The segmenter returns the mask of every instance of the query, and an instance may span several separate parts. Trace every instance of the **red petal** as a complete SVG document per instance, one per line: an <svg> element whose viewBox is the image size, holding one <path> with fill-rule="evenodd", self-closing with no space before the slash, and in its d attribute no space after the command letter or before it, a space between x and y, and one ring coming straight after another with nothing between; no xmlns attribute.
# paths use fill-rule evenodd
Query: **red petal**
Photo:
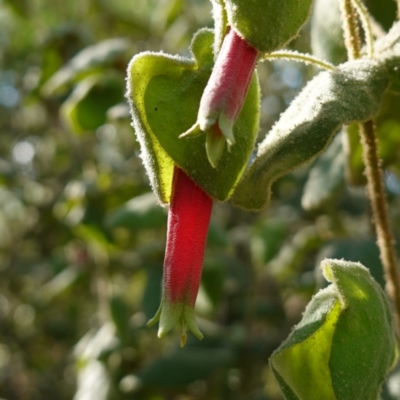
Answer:
<svg viewBox="0 0 400 400"><path fill-rule="evenodd" d="M201 277L204 254L213 201L211 197L207 194L188 177L184 171L175 166L174 173L172 193L168 219L167 243L164 264L164 296L167 301L176 302L186 302L194 307Z"/></svg>
<svg viewBox="0 0 400 400"><path fill-rule="evenodd" d="M256 64L258 55L258 51L237 34L233 29L233 33L232 46L239 55L239 61L236 67L237 69L236 81L231 96L231 100L226 110L229 117L234 121L235 121L242 107Z"/></svg>

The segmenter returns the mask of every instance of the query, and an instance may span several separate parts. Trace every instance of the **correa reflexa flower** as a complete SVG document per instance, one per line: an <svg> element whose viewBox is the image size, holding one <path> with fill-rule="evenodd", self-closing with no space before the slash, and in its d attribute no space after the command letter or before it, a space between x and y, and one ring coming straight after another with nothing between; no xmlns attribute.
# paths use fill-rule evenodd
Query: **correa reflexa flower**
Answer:
<svg viewBox="0 0 400 400"><path fill-rule="evenodd" d="M226 35L209 80L201 98L196 124L179 137L191 136L206 133L206 149L208 158L212 166L216 167L223 150L226 139L228 148L236 142L233 133L233 126L243 105L256 64L258 55L258 51L243 39L234 29L230 28Z"/></svg>
<svg viewBox="0 0 400 400"><path fill-rule="evenodd" d="M200 340L203 336L197 326L194 313L194 307L200 283L205 248L213 201L211 197L206 193L179 167L175 166L174 171L172 190L168 220L167 241L164 261L163 284L163 290L161 304L154 318L148 322L150 326L159 321L158 337L162 337L179 322L182 327L181 347L186 343L186 332L188 328Z"/></svg>

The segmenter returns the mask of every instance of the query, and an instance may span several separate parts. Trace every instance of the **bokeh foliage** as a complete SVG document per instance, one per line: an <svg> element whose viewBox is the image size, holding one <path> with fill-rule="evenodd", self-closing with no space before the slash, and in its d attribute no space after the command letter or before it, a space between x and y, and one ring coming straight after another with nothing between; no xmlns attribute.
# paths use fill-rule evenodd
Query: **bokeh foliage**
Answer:
<svg viewBox="0 0 400 400"><path fill-rule="evenodd" d="M178 333L160 341L146 323L159 305L167 212L156 204L141 162L124 95L126 67L131 57L144 50L161 51L188 56L191 37L202 26L212 27L209 0L87 0L81 1L1 0L0 11L0 397L8 400L65 399L85 400L158 399L227 399L275 400L282 399L268 365L268 358L286 336L317 289L325 285L317 267L324 256L362 262L383 285L381 268L370 222L370 214L363 187L345 185L346 165L360 171L361 158L355 150L352 160L344 159L338 139L318 161L279 179L273 186L270 208L256 214L243 212L227 204L215 204L213 214L198 305L199 326L207 338L200 342L190 338L185 349L179 349ZM260 139L315 72L312 68L281 61L259 65L262 99ZM397 237L400 230L400 97L389 93L377 121L392 221ZM394 1L369 0L365 2L383 29L389 29L394 17ZM385 400L399 398L399 370L390 377L382 395ZM289 47L310 53L310 26ZM348 137L357 149L357 140L352 126ZM355 183L364 183L360 172Z"/></svg>

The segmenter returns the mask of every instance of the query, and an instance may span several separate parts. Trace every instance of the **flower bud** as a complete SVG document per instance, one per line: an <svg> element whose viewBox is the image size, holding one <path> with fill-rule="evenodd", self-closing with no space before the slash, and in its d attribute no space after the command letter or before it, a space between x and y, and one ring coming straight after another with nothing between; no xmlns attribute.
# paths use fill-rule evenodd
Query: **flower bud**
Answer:
<svg viewBox="0 0 400 400"><path fill-rule="evenodd" d="M257 61L258 51L237 34L234 29L230 29L225 37L221 50L218 56L210 78L204 91L201 100L196 124L179 137L195 135L205 132L207 137L206 142L207 155L212 166L216 166L222 154L225 139L230 147L235 141L233 133L233 126L242 108Z"/></svg>

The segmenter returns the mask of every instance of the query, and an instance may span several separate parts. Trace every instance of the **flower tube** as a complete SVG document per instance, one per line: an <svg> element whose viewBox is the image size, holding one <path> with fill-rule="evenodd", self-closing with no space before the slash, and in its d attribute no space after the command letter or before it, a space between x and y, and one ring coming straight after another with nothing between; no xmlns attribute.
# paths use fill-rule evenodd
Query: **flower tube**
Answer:
<svg viewBox="0 0 400 400"><path fill-rule="evenodd" d="M168 225L166 251L164 260L163 287L161 304L154 318L148 322L150 326L159 321L158 337L164 337L178 322L182 328L181 346L185 345L187 328L200 340L203 336L197 326L194 313L194 307L200 283L205 248L213 201L183 170L175 166L173 179L172 194L168 218Z"/></svg>

